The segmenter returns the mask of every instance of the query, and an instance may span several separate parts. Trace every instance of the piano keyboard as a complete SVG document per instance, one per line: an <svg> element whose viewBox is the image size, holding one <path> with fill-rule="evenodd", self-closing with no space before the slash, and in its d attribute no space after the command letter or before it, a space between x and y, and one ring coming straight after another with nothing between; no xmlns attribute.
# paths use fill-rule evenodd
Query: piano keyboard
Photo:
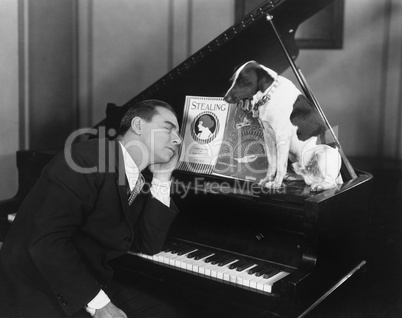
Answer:
<svg viewBox="0 0 402 318"><path fill-rule="evenodd" d="M154 255L148 255L140 253L129 252L129 253L152 261L158 264L165 265L206 277L212 279L253 290L265 293L271 293L273 284L288 275L289 273L282 270L272 265L261 264L222 252L215 252L202 249L183 244L174 243L169 245L162 251Z"/></svg>

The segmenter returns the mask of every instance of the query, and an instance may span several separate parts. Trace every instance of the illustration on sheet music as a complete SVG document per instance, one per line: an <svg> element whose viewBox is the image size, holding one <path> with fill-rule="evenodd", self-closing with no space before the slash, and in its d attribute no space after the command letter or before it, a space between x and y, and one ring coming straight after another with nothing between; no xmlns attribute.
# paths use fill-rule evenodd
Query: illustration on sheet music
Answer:
<svg viewBox="0 0 402 318"><path fill-rule="evenodd" d="M234 105L229 104L219 97L186 96L183 120L182 143L178 169L197 173L210 174L250 181L257 181L265 176L268 165L264 146L263 131L257 119L244 113Z"/></svg>

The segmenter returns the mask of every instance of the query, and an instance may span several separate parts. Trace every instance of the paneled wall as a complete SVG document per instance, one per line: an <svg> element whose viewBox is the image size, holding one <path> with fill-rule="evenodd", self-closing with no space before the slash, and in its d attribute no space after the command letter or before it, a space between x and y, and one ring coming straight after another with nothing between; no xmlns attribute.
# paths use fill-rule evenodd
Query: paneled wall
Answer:
<svg viewBox="0 0 402 318"><path fill-rule="evenodd" d="M75 36L77 24L75 17L75 2L63 0L39 0L31 1L27 0L24 9L27 18L26 23L25 46L20 48L25 51L27 61L25 66L27 87L26 92L28 115L27 133L25 143L29 144L29 149L42 149L62 146L66 138L76 126L77 113L76 108L76 45Z"/></svg>
<svg viewBox="0 0 402 318"><path fill-rule="evenodd" d="M347 155L353 156L398 158L402 159L402 45L402 2L398 0L345 0L345 9L344 44L342 50L302 50L297 61L321 105L331 124L337 127L340 141Z"/></svg>
<svg viewBox="0 0 402 318"><path fill-rule="evenodd" d="M81 126L90 126L98 122L105 117L106 103L111 102L121 105L139 93L179 63L218 35L234 23L234 0L222 0L218 1L210 0L197 1L187 0L164 0L160 1L136 0L121 0L117 1L103 0L79 2L80 20L80 42L79 58L80 68L80 110Z"/></svg>
<svg viewBox="0 0 402 318"><path fill-rule="evenodd" d="M11 0L0 0L0 92L0 181L0 199L4 198L8 198L14 195L17 189L17 169L15 165L15 154L19 147L19 101L18 56L18 5L17 1Z"/></svg>
<svg viewBox="0 0 402 318"><path fill-rule="evenodd" d="M76 37L75 1L63 0L37 0L33 1L25 0L0 0L0 57L1 77L0 94L1 101L0 110L0 130L1 134L0 151L0 199L12 197L18 189L17 179L18 173L16 166L16 151L20 149L42 149L56 147L62 147L67 136L77 127L76 78Z"/></svg>

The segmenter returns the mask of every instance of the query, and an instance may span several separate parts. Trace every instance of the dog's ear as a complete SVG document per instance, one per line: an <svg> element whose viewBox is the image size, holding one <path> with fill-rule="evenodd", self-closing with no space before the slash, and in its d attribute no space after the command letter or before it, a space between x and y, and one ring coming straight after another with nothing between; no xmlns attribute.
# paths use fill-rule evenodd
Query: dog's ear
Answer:
<svg viewBox="0 0 402 318"><path fill-rule="evenodd" d="M245 64L238 64L233 70L233 72L231 78L228 80L231 82L233 82L235 78L237 70L242 66Z"/></svg>
<svg viewBox="0 0 402 318"><path fill-rule="evenodd" d="M236 66L235 67L233 71L234 74L238 69L244 65L251 63L256 64L254 65L259 65L259 63L254 60L252 60L248 61L249 62L239 64Z"/></svg>
<svg viewBox="0 0 402 318"><path fill-rule="evenodd" d="M258 79L258 90L262 92L263 92L274 82L274 78L270 75L263 69L262 68L258 68L257 67L256 72Z"/></svg>
<svg viewBox="0 0 402 318"><path fill-rule="evenodd" d="M242 65L245 65L243 63L241 64L239 64L234 67L233 72L233 73L237 73L236 72Z"/></svg>

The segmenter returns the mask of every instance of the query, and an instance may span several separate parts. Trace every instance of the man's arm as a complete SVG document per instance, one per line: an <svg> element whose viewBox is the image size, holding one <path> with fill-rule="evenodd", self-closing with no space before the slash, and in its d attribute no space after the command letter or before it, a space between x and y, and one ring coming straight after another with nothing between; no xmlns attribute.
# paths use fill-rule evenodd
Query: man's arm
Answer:
<svg viewBox="0 0 402 318"><path fill-rule="evenodd" d="M109 297L107 296L105 292L101 289L95 298L90 302L88 304L85 308L87 312L91 314L91 316L94 316L96 311L97 310L101 309L107 305L110 301Z"/></svg>
<svg viewBox="0 0 402 318"><path fill-rule="evenodd" d="M86 215L90 213L96 201L99 185L102 181L96 176L74 172L70 169L61 155L49 166L44 169L45 178L41 178L41 182L38 186L43 187L43 196L45 197L41 206L35 213L35 223L31 225L34 229L29 248L30 255L38 270L49 285L64 311L69 315L76 313L95 297L101 289L100 285L83 261L72 241L73 234L84 224Z"/></svg>
<svg viewBox="0 0 402 318"><path fill-rule="evenodd" d="M171 181L167 181L163 182L154 177L151 183L151 189L150 189L152 196L164 204L165 206L170 207L170 195Z"/></svg>
<svg viewBox="0 0 402 318"><path fill-rule="evenodd" d="M143 202L134 201L134 204L138 204L139 209L141 205L142 211L141 216L136 225L134 241L134 250L149 254L154 254L159 252L162 248L167 236L170 226L179 211L170 199L170 189L172 173L177 166L178 158L178 153L175 154L168 163L150 165L149 169L153 174L153 178L151 190L152 196L147 196Z"/></svg>

